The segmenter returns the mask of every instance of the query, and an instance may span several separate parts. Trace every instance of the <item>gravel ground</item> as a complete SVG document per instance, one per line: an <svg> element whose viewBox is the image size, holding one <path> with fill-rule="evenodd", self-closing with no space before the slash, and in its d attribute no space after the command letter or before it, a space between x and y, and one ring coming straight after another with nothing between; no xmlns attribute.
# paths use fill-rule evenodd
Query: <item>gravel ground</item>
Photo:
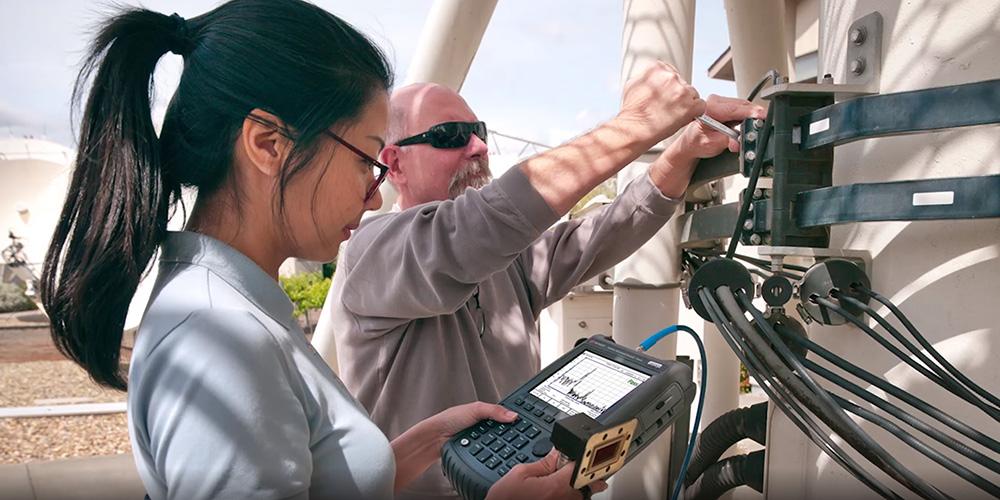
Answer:
<svg viewBox="0 0 1000 500"><path fill-rule="evenodd" d="M91 401L73 401L77 402L106 402L125 401L126 395L122 392L101 388L91 381L85 372L72 362L68 361L41 361L21 363L0 363L0 407L31 406L46 404L43 400L70 398L87 398Z"/></svg>
<svg viewBox="0 0 1000 500"><path fill-rule="evenodd" d="M0 463L11 463L124 453L130 451L125 413L120 414L29 418L0 418ZM71 362L65 361L39 361L20 363L0 363L0 407L31 406L64 402L83 403L125 401L125 393L101 388L91 381L84 371Z"/></svg>
<svg viewBox="0 0 1000 500"><path fill-rule="evenodd" d="M19 418L0 418L0 464L10 464L78 457L110 455L130 452L130 447L125 413L119 414L77 416L69 417Z"/></svg>

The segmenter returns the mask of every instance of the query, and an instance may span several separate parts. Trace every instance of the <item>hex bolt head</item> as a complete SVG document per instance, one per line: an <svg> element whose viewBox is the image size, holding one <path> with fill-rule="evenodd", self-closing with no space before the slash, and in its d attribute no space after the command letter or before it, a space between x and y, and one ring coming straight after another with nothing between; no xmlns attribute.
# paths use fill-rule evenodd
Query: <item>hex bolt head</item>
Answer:
<svg viewBox="0 0 1000 500"><path fill-rule="evenodd" d="M867 37L867 30L862 26L851 29L849 33L849 39L853 44L858 45L862 45L865 41Z"/></svg>
<svg viewBox="0 0 1000 500"><path fill-rule="evenodd" d="M757 234L752 234L754 235L751 235L749 240L751 244L755 245L759 245L762 241L761 236Z"/></svg>
<svg viewBox="0 0 1000 500"><path fill-rule="evenodd" d="M849 71L853 74L858 75L862 74L865 70L865 60L862 58L857 58L850 62Z"/></svg>
<svg viewBox="0 0 1000 500"><path fill-rule="evenodd" d="M752 130L745 135L745 138L747 142L752 142L756 141L757 137L757 132Z"/></svg>
<svg viewBox="0 0 1000 500"><path fill-rule="evenodd" d="M743 225L743 229L748 231L752 229L753 229L754 225L753 220L748 218L744 221Z"/></svg>
<svg viewBox="0 0 1000 500"><path fill-rule="evenodd" d="M764 120L758 118L753 121L753 125L755 129L759 129L763 127L764 123Z"/></svg>
<svg viewBox="0 0 1000 500"><path fill-rule="evenodd" d="M753 161L755 160L756 156L755 152L753 151L748 151L744 154L746 161L754 162Z"/></svg>
<svg viewBox="0 0 1000 500"><path fill-rule="evenodd" d="M763 190L758 188L753 191L753 199L761 199L763 196Z"/></svg>

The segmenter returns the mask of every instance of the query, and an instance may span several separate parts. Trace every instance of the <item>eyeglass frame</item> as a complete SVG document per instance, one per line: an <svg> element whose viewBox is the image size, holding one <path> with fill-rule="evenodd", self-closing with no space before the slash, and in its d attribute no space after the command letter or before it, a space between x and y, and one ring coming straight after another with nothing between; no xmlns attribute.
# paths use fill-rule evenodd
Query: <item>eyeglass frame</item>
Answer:
<svg viewBox="0 0 1000 500"><path fill-rule="evenodd" d="M366 203L372 199L381 185L387 178L390 167L372 157L333 132L328 130L323 130L322 133L335 140L366 162L372 167L378 169L379 173L365 195L364 202ZM291 139L292 137L290 133L282 127L264 118L258 116L251 113L246 116L257 123L277 128L282 135Z"/></svg>
<svg viewBox="0 0 1000 500"><path fill-rule="evenodd" d="M421 144L427 144L436 149L457 149L467 146L473 135L485 142L488 136L488 129L484 121L467 122L465 121L447 121L433 125L423 132L418 134L401 139L393 144L400 147ZM437 127L451 123L478 126L480 125L486 137L482 137L477 134L475 129L473 129L464 144L448 148L435 146L432 142L432 130Z"/></svg>

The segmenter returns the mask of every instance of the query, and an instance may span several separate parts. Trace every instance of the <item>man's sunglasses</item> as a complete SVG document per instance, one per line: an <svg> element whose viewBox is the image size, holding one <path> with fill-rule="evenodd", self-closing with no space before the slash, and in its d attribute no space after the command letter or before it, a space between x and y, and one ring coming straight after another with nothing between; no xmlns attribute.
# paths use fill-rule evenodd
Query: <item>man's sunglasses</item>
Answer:
<svg viewBox="0 0 1000 500"><path fill-rule="evenodd" d="M483 121L477 122L447 122L438 124L431 127L426 132L405 138L395 143L398 146L405 146L417 144L428 144L435 148L444 149L460 148L466 146L473 134L480 138L485 143L487 139L487 127Z"/></svg>

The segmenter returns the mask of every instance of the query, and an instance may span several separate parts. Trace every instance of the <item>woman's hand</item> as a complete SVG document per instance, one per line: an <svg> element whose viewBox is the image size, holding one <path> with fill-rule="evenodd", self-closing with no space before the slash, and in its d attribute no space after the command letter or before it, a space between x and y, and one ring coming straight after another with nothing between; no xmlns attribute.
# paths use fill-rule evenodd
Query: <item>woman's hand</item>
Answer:
<svg viewBox="0 0 1000 500"><path fill-rule="evenodd" d="M557 469L559 452L553 449L546 457L536 462L517 465L491 487L487 494L486 500L499 500L528 498L537 499L570 499L577 500L583 498L581 491L572 488L570 482L574 467L572 463L567 464ZM606 490L607 484L603 481L597 481L589 485L592 494Z"/></svg>
<svg viewBox="0 0 1000 500"><path fill-rule="evenodd" d="M501 406L482 402L475 402L449 408L422 421L429 424L439 436L442 445L448 439L460 431L482 420L490 419L503 423L508 423L514 421L518 414Z"/></svg>
<svg viewBox="0 0 1000 500"><path fill-rule="evenodd" d="M451 437L460 431L482 420L489 419L504 423L512 422L517 418L517 414L498 405L481 402L475 402L450 408L419 422L391 442L397 464L395 482L396 491L398 491L422 473L436 460L440 458L442 445Z"/></svg>

